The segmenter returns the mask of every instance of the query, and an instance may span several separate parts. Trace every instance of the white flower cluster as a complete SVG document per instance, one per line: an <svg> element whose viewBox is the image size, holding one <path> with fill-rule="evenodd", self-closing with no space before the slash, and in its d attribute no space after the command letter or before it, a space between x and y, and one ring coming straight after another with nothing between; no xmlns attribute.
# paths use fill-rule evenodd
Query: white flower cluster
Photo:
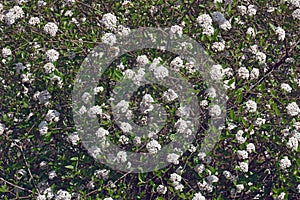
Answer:
<svg viewBox="0 0 300 200"><path fill-rule="evenodd" d="M197 22L203 30L203 34L206 35L210 36L213 35L214 31L214 29L212 25L212 17L211 19L210 15L206 14L201 14L203 15L198 16L196 20Z"/></svg>
<svg viewBox="0 0 300 200"><path fill-rule="evenodd" d="M248 7L244 6L245 5L239 6L238 5L238 10L241 14L242 16L248 14L246 15L252 16L256 15L257 11L257 7L256 6L251 4L252 5L248 5Z"/></svg>
<svg viewBox="0 0 300 200"><path fill-rule="evenodd" d="M163 185L159 185L156 189L156 192L160 194L166 194L167 190L167 187Z"/></svg>
<svg viewBox="0 0 300 200"><path fill-rule="evenodd" d="M161 146L158 142L157 140L152 139L151 141L147 143L146 147L149 153L154 154L155 154L159 151L157 150L161 150Z"/></svg>
<svg viewBox="0 0 300 200"><path fill-rule="evenodd" d="M294 10L292 14L293 18L299 20L300 20L300 8L299 8L295 10Z"/></svg>
<svg viewBox="0 0 300 200"><path fill-rule="evenodd" d="M283 41L285 38L285 30L280 27L276 27L275 33L278 35L278 39L281 41Z"/></svg>
<svg viewBox="0 0 300 200"><path fill-rule="evenodd" d="M40 23L40 21L39 17L31 17L28 22L29 24L34 26Z"/></svg>
<svg viewBox="0 0 300 200"><path fill-rule="evenodd" d="M99 179L101 178L102 179L107 180L109 176L110 170L104 169L100 170L96 170L94 173L94 176Z"/></svg>
<svg viewBox="0 0 300 200"><path fill-rule="evenodd" d="M116 28L117 24L117 20L116 16L110 13L105 13L107 14L104 14L101 21L104 25L107 28L111 30L114 30Z"/></svg>
<svg viewBox="0 0 300 200"><path fill-rule="evenodd" d="M88 112L88 116L92 118L96 118L98 114L99 115L102 115L102 110L101 106L97 105L95 106L91 106L93 107L89 108Z"/></svg>
<svg viewBox="0 0 300 200"><path fill-rule="evenodd" d="M199 192L197 193L195 193L192 199L193 200L206 200L206 198Z"/></svg>
<svg viewBox="0 0 300 200"><path fill-rule="evenodd" d="M12 55L12 51L8 48L3 48L2 51L2 56L5 58L11 55Z"/></svg>
<svg viewBox="0 0 300 200"><path fill-rule="evenodd" d="M221 41L223 42L214 42L211 47L213 51L218 52L220 52L224 50L225 48L225 41Z"/></svg>
<svg viewBox="0 0 300 200"><path fill-rule="evenodd" d="M9 10L4 16L4 18L7 24L10 25L14 24L16 20L20 19L20 18L24 17L24 13L21 7L17 6L12 7L14 8L9 9Z"/></svg>
<svg viewBox="0 0 300 200"><path fill-rule="evenodd" d="M289 93L291 93L292 89L292 88L289 84L285 83L282 83L281 85L281 89Z"/></svg>
<svg viewBox="0 0 300 200"><path fill-rule="evenodd" d="M109 131L108 131L105 129L101 127L96 131L95 135L99 138L101 139L108 135L109 135Z"/></svg>
<svg viewBox="0 0 300 200"><path fill-rule="evenodd" d="M127 160L127 153L125 151L121 151L117 153L116 160L118 163L125 163Z"/></svg>
<svg viewBox="0 0 300 200"><path fill-rule="evenodd" d="M137 57L136 61L138 66L144 67L145 66L150 62L147 56L145 55L141 55Z"/></svg>
<svg viewBox="0 0 300 200"><path fill-rule="evenodd" d="M248 162L239 162L239 165L237 166L241 171L245 173L248 172L249 167Z"/></svg>
<svg viewBox="0 0 300 200"><path fill-rule="evenodd" d="M0 135L2 135L4 133L5 129L5 125L1 123L0 124Z"/></svg>
<svg viewBox="0 0 300 200"><path fill-rule="evenodd" d="M183 31L181 26L175 25L173 26L171 26L170 31L170 33L172 36L177 35L180 37L183 35Z"/></svg>
<svg viewBox="0 0 300 200"><path fill-rule="evenodd" d="M39 131L41 135L45 135L48 131L48 123L45 121L43 121L39 124L38 129L39 127Z"/></svg>
<svg viewBox="0 0 300 200"><path fill-rule="evenodd" d="M55 200L71 200L71 194L68 192L63 190L59 190L56 195L55 198Z"/></svg>
<svg viewBox="0 0 300 200"><path fill-rule="evenodd" d="M38 91L36 92L33 97L36 101L37 98L39 101L39 103L46 105L50 104L49 103L49 99L51 98L50 92L49 94L49 91L45 90L44 91L40 91L42 92Z"/></svg>
<svg viewBox="0 0 300 200"><path fill-rule="evenodd" d="M155 78L159 80L162 80L169 75L169 70L165 67L161 65L155 68L153 73Z"/></svg>
<svg viewBox="0 0 300 200"><path fill-rule="evenodd" d="M217 64L218 65L214 65L211 67L210 74L211 79L216 80L222 80L224 73L223 74L223 69L221 65Z"/></svg>
<svg viewBox="0 0 300 200"><path fill-rule="evenodd" d="M182 178L181 176L175 173L172 173L170 176L171 182L172 180L172 185L176 191L177 190L182 191L184 187L180 182L181 182Z"/></svg>
<svg viewBox="0 0 300 200"><path fill-rule="evenodd" d="M239 158L242 159L248 159L248 152L245 150L238 150L237 153Z"/></svg>
<svg viewBox="0 0 300 200"><path fill-rule="evenodd" d="M238 76L243 79L248 79L250 75L250 74L249 70L245 67L240 67L238 70Z"/></svg>
<svg viewBox="0 0 300 200"><path fill-rule="evenodd" d="M209 115L213 117L217 117L221 115L222 113L222 111L219 105L211 105L213 106L209 106Z"/></svg>
<svg viewBox="0 0 300 200"><path fill-rule="evenodd" d="M173 153L171 153L167 155L167 161L170 163L172 163L176 165L179 164L179 160L178 160L180 157L180 155Z"/></svg>
<svg viewBox="0 0 300 200"><path fill-rule="evenodd" d="M176 122L174 127L176 128L176 133L180 134L184 136L190 136L192 133L191 129L189 129L190 121L183 120L182 118L181 118L176 121L178 122Z"/></svg>
<svg viewBox="0 0 300 200"><path fill-rule="evenodd" d="M142 99L141 103L140 104L140 108L142 112L146 114L147 113L148 113L154 109L154 105L153 107L154 100L150 94L145 94Z"/></svg>
<svg viewBox="0 0 300 200"><path fill-rule="evenodd" d="M80 140L79 136L77 135L79 134L74 134L76 133L72 134L68 136L68 140L71 144L75 146L76 145L77 145Z"/></svg>
<svg viewBox="0 0 300 200"><path fill-rule="evenodd" d="M292 165L291 162L287 156L284 156L280 161L279 166L280 164L280 169L285 170L291 166Z"/></svg>
<svg viewBox="0 0 300 200"><path fill-rule="evenodd" d="M257 108L257 103L256 102L252 100L248 100L245 104L247 111L248 112L252 113L256 112Z"/></svg>
<svg viewBox="0 0 300 200"><path fill-rule="evenodd" d="M244 131L243 130L239 130L238 132L237 130L236 136L235 134L236 139L239 144L243 144L247 139L246 137L243 137Z"/></svg>
<svg viewBox="0 0 300 200"><path fill-rule="evenodd" d="M48 111L46 115L46 121L51 122L58 122L59 120L60 113L58 111L54 110L48 110Z"/></svg>
<svg viewBox="0 0 300 200"><path fill-rule="evenodd" d="M170 63L170 65L171 69L177 72L181 71L180 70L180 68L184 67L183 62L183 60L179 57L177 57L173 59Z"/></svg>
<svg viewBox="0 0 300 200"><path fill-rule="evenodd" d="M232 28L231 23L227 20L226 20L224 16L221 12L215 11L217 12L213 12L212 15L213 20L218 23L220 28L226 31L231 29Z"/></svg>
<svg viewBox="0 0 300 200"><path fill-rule="evenodd" d="M57 30L58 32L58 27L55 23L51 22L48 22L44 27L44 31L48 34L53 37L56 36Z"/></svg>
<svg viewBox="0 0 300 200"><path fill-rule="evenodd" d="M287 147L295 151L299 150L298 149L299 140L295 137L293 136L291 137L290 137L287 143Z"/></svg>
<svg viewBox="0 0 300 200"><path fill-rule="evenodd" d="M253 80L258 78L259 76L259 69L257 68L253 68L250 74L250 80Z"/></svg>
<svg viewBox="0 0 300 200"><path fill-rule="evenodd" d="M59 56L59 52L53 49L49 49L51 50L47 50L46 53L46 59L50 62L54 62L58 60Z"/></svg>
<svg viewBox="0 0 300 200"><path fill-rule="evenodd" d="M287 110L287 114L291 116L296 116L300 114L300 109L297 103L296 102L292 102L291 104L290 102L286 108Z"/></svg>
<svg viewBox="0 0 300 200"><path fill-rule="evenodd" d="M105 33L102 37L101 39L103 43L108 45L113 46L116 42L117 39L116 38L115 34L111 33Z"/></svg>
<svg viewBox="0 0 300 200"><path fill-rule="evenodd" d="M162 97L168 102L173 101L178 98L178 97L177 93L173 90L172 89L168 89L168 90L164 92Z"/></svg>
<svg viewBox="0 0 300 200"><path fill-rule="evenodd" d="M256 34L255 30L253 29L255 28L249 27L248 28L246 33L252 37L255 38Z"/></svg>

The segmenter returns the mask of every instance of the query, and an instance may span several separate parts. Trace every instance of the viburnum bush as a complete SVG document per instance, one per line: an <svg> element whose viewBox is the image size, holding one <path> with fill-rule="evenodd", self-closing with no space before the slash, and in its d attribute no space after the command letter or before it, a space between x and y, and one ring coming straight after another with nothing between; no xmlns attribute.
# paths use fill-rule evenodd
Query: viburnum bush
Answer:
<svg viewBox="0 0 300 200"><path fill-rule="evenodd" d="M146 0L119 1L63 0L48 1L38 0L2 0L0 6L0 199L36 199L40 200L101 199L107 200L116 199L190 199L195 200L216 199L300 199L300 87L300 0L217 0L211 1L189 0L180 1ZM182 75L192 84L201 110L200 125L194 140L185 152L175 148L176 153L166 155L168 166L149 172L132 173L112 169L104 163L98 162L82 143L80 135L75 127L72 112L72 92L79 69L84 60L94 48L101 43L111 46L117 42L117 37L129 35L132 30L143 27L170 28L170 34L179 36L186 35L199 43L215 63L211 68L211 80L222 81L226 95L226 113L225 126L219 127L221 134L211 152L204 152L200 150L211 116L218 116L222 112L219 106L211 106L211 102L218 94L214 88L209 88L196 70L197 63L189 62L180 56L170 52L154 49L137 50L123 55L114 61L105 72L92 94L86 92L82 96L82 101L89 101L92 95L96 96L96 105L89 109L82 107L79 111L82 116L99 118L100 126L94 137L105 147L107 139L122 148L113 159L120 163L127 162L127 151L156 154L176 136L176 130L182 134L192 134L187 121L183 120L186 110L178 100L179 94L163 85L142 85L128 101L122 100L115 105L115 110L141 125L147 123L147 114L156 110L155 104L163 102L163 107L168 115L165 127L157 133L153 131L144 137L134 136L130 123L115 124L111 108L108 103L113 89L122 78L126 78L138 85L145 75L145 69L149 68L157 79L165 79L171 70Z"/></svg>

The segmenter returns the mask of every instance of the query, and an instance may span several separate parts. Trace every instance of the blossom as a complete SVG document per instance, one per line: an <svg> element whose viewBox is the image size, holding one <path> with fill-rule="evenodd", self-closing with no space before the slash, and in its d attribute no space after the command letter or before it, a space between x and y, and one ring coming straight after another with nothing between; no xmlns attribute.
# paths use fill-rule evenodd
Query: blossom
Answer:
<svg viewBox="0 0 300 200"><path fill-rule="evenodd" d="M2 51L2 56L5 58L11 55L12 55L12 53L10 49L8 48L3 48Z"/></svg>
<svg viewBox="0 0 300 200"><path fill-rule="evenodd" d="M281 89L282 89L287 92L290 93L291 93L292 89L290 85L285 83L282 83L281 85Z"/></svg>
<svg viewBox="0 0 300 200"><path fill-rule="evenodd" d="M180 38L183 34L183 31L181 26L175 25L173 26L171 26L170 33L172 35L178 35Z"/></svg>
<svg viewBox="0 0 300 200"><path fill-rule="evenodd" d="M180 156L180 155L173 153L169 154L167 156L167 161L170 163L172 163L176 165L179 164L178 158L179 160Z"/></svg>
<svg viewBox="0 0 300 200"><path fill-rule="evenodd" d="M287 156L285 156L280 160L279 167L280 165L280 169L284 170L288 168L292 165L291 162Z"/></svg>
<svg viewBox="0 0 300 200"><path fill-rule="evenodd" d="M157 142L159 141L152 139L154 140L152 140L148 143L147 143L146 147L149 152L149 153L154 154L156 154L159 149L160 151L161 147L161 145Z"/></svg>
<svg viewBox="0 0 300 200"><path fill-rule="evenodd" d="M167 187L163 185L159 185L156 189L157 193L162 194L166 194L167 190Z"/></svg>
<svg viewBox="0 0 300 200"><path fill-rule="evenodd" d="M101 20L105 27L111 30L115 28L117 24L117 20L116 16L110 13L107 13L103 15L102 20Z"/></svg>
<svg viewBox="0 0 300 200"><path fill-rule="evenodd" d="M257 103L256 102L252 100L248 100L245 105L247 110L247 111L252 113L256 111L257 109Z"/></svg>
<svg viewBox="0 0 300 200"><path fill-rule="evenodd" d="M103 43L108 45L113 46L116 42L116 36L112 33L105 33L102 37L101 39Z"/></svg>
<svg viewBox="0 0 300 200"><path fill-rule="evenodd" d="M206 198L199 192L197 193L195 193L192 199L193 200L205 200Z"/></svg>
<svg viewBox="0 0 300 200"><path fill-rule="evenodd" d="M296 116L300 113L300 109L296 102L292 102L291 104L290 102L286 108L287 110L287 114L291 116Z"/></svg>
<svg viewBox="0 0 300 200"><path fill-rule="evenodd" d="M55 197L55 200L71 200L71 194L68 192L61 189L57 192L57 193Z"/></svg>
<svg viewBox="0 0 300 200"><path fill-rule="evenodd" d="M44 27L44 31L51 36L56 36L57 30L58 32L58 27L55 23L51 22L48 22Z"/></svg>
<svg viewBox="0 0 300 200"><path fill-rule="evenodd" d="M276 27L275 32L278 36L278 38L281 42L282 41L285 39L285 30L280 27Z"/></svg>
<svg viewBox="0 0 300 200"><path fill-rule="evenodd" d="M140 55L142 56L138 56L136 60L138 65L142 67L143 67L150 62L146 55Z"/></svg>
<svg viewBox="0 0 300 200"><path fill-rule="evenodd" d="M35 25L40 23L40 21L39 17L31 17L28 22L29 24L34 26Z"/></svg>
<svg viewBox="0 0 300 200"><path fill-rule="evenodd" d="M246 145L246 148L249 153L251 153L255 151L255 145L252 143L250 143Z"/></svg>
<svg viewBox="0 0 300 200"><path fill-rule="evenodd" d="M58 60L59 56L59 52L53 49L49 49L51 50L47 50L46 53L46 59L51 62L54 62Z"/></svg>
<svg viewBox="0 0 300 200"><path fill-rule="evenodd" d="M249 74L249 70L245 67L240 67L238 70L238 76L242 78L243 79L248 79L250 75Z"/></svg>

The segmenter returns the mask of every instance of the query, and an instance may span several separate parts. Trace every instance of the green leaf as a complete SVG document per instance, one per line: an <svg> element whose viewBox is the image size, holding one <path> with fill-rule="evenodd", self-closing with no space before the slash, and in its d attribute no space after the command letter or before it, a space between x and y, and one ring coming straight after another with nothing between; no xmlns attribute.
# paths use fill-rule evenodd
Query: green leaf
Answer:
<svg viewBox="0 0 300 200"><path fill-rule="evenodd" d="M65 168L73 170L74 168L75 167L71 165L67 165L66 167L65 165Z"/></svg>

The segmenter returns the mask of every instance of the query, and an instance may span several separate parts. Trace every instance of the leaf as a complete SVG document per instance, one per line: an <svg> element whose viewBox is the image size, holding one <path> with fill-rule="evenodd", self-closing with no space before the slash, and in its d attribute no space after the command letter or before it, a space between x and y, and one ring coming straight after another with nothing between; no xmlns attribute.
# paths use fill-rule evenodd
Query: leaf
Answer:
<svg viewBox="0 0 300 200"><path fill-rule="evenodd" d="M74 168L75 167L71 165L67 165L66 167L65 165L65 168L73 170Z"/></svg>

